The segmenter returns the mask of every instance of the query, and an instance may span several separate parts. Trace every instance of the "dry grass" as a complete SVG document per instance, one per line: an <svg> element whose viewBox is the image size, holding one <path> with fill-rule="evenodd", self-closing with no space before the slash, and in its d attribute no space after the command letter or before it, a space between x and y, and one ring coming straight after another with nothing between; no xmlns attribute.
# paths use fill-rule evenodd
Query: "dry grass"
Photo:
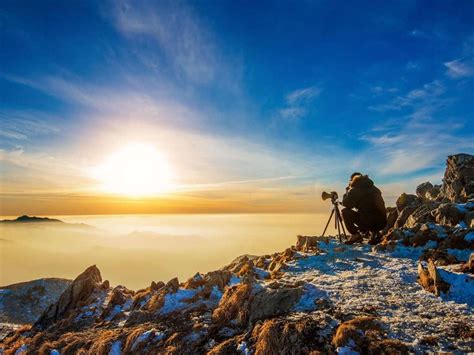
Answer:
<svg viewBox="0 0 474 355"><path fill-rule="evenodd" d="M241 284L227 288L219 303L219 304L212 314L212 318L215 323L222 325L229 323L233 319L237 320L238 324L242 325L246 323L248 318L250 298L252 287L248 284Z"/></svg>
<svg viewBox="0 0 474 355"><path fill-rule="evenodd" d="M154 312L160 309L164 304L165 300L165 296L164 292L161 291L161 292L154 294L151 298L147 303L146 306L146 310L151 311L149 312Z"/></svg>
<svg viewBox="0 0 474 355"><path fill-rule="evenodd" d="M225 340L210 350L207 354L208 355L224 355L236 353L236 348L237 350L238 345L243 339L243 337L239 336Z"/></svg>
<svg viewBox="0 0 474 355"><path fill-rule="evenodd" d="M368 345L368 337L372 338L381 332L381 328L379 324L375 319L375 317L367 317L358 317L343 323L339 326L332 340L333 345L337 347L341 347L347 345L351 339L361 348L366 348Z"/></svg>
<svg viewBox="0 0 474 355"><path fill-rule="evenodd" d="M112 343L118 339L120 335L120 331L112 330L107 330L100 333L98 337L95 338L93 343L88 352L92 354L108 354L111 348Z"/></svg>
<svg viewBox="0 0 474 355"><path fill-rule="evenodd" d="M296 320L283 318L276 318L268 320L263 323L258 323L254 328L252 332L252 339L255 349L255 355L286 354L302 354L317 353L321 351L326 352L330 349L327 348L327 341L316 336L320 328L320 321L308 317Z"/></svg>

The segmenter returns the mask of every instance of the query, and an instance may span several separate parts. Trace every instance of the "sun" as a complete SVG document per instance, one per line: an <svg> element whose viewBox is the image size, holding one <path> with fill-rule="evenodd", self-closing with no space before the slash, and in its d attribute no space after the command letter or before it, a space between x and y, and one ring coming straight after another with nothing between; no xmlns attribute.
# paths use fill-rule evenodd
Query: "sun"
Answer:
<svg viewBox="0 0 474 355"><path fill-rule="evenodd" d="M167 161L161 153L152 144L140 143L131 143L122 147L106 158L104 162L93 171L94 177L101 182L101 188L104 192L113 193L136 197L150 196L164 193L171 189L172 171Z"/></svg>

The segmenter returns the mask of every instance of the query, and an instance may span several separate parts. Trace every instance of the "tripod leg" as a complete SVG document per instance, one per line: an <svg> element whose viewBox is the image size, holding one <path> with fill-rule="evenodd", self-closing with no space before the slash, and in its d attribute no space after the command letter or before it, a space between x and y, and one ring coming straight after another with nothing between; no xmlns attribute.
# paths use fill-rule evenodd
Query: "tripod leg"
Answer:
<svg viewBox="0 0 474 355"><path fill-rule="evenodd" d="M337 209L336 213L337 213L343 234L343 235L346 239L347 237L345 229L344 224L341 213L338 207L336 207Z"/></svg>
<svg viewBox="0 0 474 355"><path fill-rule="evenodd" d="M341 221L339 219L340 217L338 213L337 206L336 208L336 212L335 217L337 229L339 241L341 244L342 240L342 239L340 231L340 225Z"/></svg>
<svg viewBox="0 0 474 355"><path fill-rule="evenodd" d="M332 211L329 218L324 230L322 236L325 236L326 231L333 216L334 212L334 210L332 210Z"/></svg>

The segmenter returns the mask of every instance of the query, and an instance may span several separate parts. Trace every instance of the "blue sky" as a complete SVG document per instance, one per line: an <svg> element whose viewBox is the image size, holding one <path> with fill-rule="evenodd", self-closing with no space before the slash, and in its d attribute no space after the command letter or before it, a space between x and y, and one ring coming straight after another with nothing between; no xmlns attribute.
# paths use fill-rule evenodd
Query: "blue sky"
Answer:
<svg viewBox="0 0 474 355"><path fill-rule="evenodd" d="M214 199L232 195L239 201L251 195L254 202L266 205L296 199L312 199L320 189L333 186L342 187L353 170L368 172L390 197L427 179L440 180L447 155L461 152L474 153L474 3L470 1L388 1L375 3L371 1L129 1L94 2L80 1L3 1L0 8L2 34L0 64L0 144L2 164L2 194L91 194L97 184L88 172L108 154L129 141L150 142L158 147L175 168L177 184L190 195Z"/></svg>

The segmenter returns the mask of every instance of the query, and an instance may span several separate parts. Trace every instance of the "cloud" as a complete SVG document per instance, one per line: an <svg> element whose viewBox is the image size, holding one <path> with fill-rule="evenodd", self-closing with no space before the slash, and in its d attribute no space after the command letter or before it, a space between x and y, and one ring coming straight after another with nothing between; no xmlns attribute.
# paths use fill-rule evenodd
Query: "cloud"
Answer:
<svg viewBox="0 0 474 355"><path fill-rule="evenodd" d="M117 29L126 36L134 37L145 36L151 38L157 43L179 74L194 82L205 83L213 80L216 76L216 69L220 65L219 55L211 34L188 6L181 2L168 1L162 2L138 2L123 0L113 3L112 14L112 19Z"/></svg>
<svg viewBox="0 0 474 355"><path fill-rule="evenodd" d="M312 100L318 96L321 92L321 89L317 87L313 86L309 87L298 89L287 94L286 99L288 105L295 105L304 103Z"/></svg>
<svg viewBox="0 0 474 355"><path fill-rule="evenodd" d="M446 75L454 79L466 78L474 76L474 63L472 60L459 59L443 63L446 68L447 68Z"/></svg>
<svg viewBox="0 0 474 355"><path fill-rule="evenodd" d="M375 111L386 112L384 111L406 109L401 117L396 120L391 120L384 125L380 125L370 133L362 135L360 139L370 145L353 163L355 168L367 166L378 174L385 176L392 175L404 176L414 173L418 173L424 169L436 168L449 154L453 154L466 150L471 151L474 147L474 137L467 132L460 130L464 127L462 121L453 119L447 119L441 115L440 111L453 101L445 97L446 89L444 84L437 79L418 88L413 89L392 99L389 103L369 108Z"/></svg>
<svg viewBox="0 0 474 355"><path fill-rule="evenodd" d="M319 96L322 91L322 89L318 87L314 86L302 88L293 91L287 94L285 98L286 104L283 108L279 110L280 116L285 119L294 120L304 117L308 112L308 108L311 103Z"/></svg>
<svg viewBox="0 0 474 355"><path fill-rule="evenodd" d="M58 133L60 131L59 127L51 122L56 118L45 114L41 112L34 111L0 110L0 122L2 122L2 126L0 128L0 137L12 140L19 141L29 140L33 137L54 134Z"/></svg>
<svg viewBox="0 0 474 355"><path fill-rule="evenodd" d="M399 111L405 108L420 106L424 106L429 103L435 103L441 95L445 94L445 87L442 82L438 80L431 81L433 82L425 84L420 88L416 88L408 92L404 95L399 95L393 98L387 103L372 105L368 107L369 110L378 112Z"/></svg>
<svg viewBox="0 0 474 355"><path fill-rule="evenodd" d="M279 111L281 116L282 117L286 119L295 120L305 116L307 112L307 110L303 108L299 107L289 107L282 109Z"/></svg>

